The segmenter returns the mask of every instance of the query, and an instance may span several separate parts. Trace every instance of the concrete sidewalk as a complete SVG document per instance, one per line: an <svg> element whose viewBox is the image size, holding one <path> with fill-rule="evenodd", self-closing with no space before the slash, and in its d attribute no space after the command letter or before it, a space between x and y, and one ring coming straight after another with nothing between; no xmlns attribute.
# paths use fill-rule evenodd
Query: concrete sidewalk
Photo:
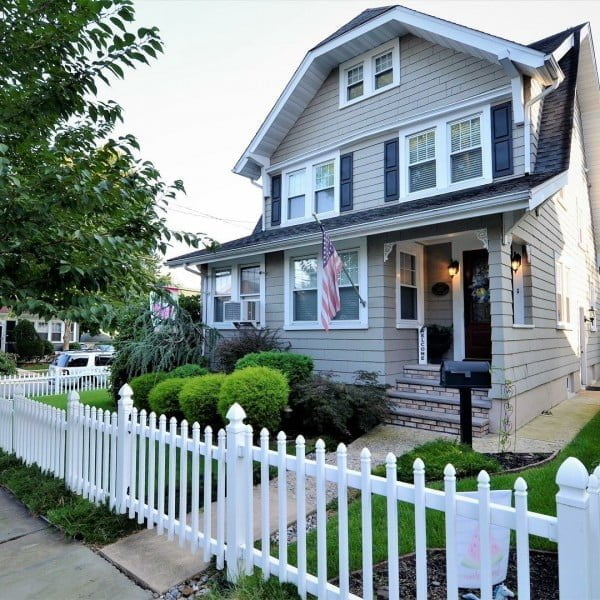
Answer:
<svg viewBox="0 0 600 600"><path fill-rule="evenodd" d="M107 600L117 598L136 600L152 598L152 593L140 588L101 557L82 544L66 540L61 533L41 519L32 517L26 509L7 492L0 488L0 597L8 599L31 600L78 600L82 599Z"/></svg>

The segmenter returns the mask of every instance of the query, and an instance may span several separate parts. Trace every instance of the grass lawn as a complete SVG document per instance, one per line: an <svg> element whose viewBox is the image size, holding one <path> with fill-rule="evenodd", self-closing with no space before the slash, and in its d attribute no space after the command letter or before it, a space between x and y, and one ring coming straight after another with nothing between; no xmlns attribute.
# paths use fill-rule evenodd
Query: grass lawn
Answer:
<svg viewBox="0 0 600 600"><path fill-rule="evenodd" d="M25 364L19 364L17 368L30 371L47 371L50 364L46 363L27 363Z"/></svg>
<svg viewBox="0 0 600 600"><path fill-rule="evenodd" d="M581 460L589 471L600 463L600 413L598 413L581 431L569 445L552 461L541 467L528 469L520 473L491 475L491 489L512 489L517 478L521 475L527 482L529 494L529 510L554 516L556 511L555 496L557 489L555 478L559 467L567 457L573 456ZM373 562L377 563L387 559L387 531L386 498L374 495L372 499L373 522ZM361 502L359 498L350 504L349 509L350 570L361 569ZM414 508L412 504L400 503L398 516L400 548L401 554L415 552L414 516ZM327 555L328 577L335 577L338 573L338 517L331 517L327 524ZM428 547L436 548L445 547L444 514L438 511L427 510L427 529ZM309 572L316 574L317 564L317 531L312 531L307 536L307 564ZM556 545L550 541L532 536L529 541L532 548L554 550ZM457 491L476 491L476 479L471 477L458 480ZM289 548L289 563L296 565L297 547L292 543ZM442 482L433 482L427 487L443 489ZM426 467L427 459L423 456Z"/></svg>
<svg viewBox="0 0 600 600"><path fill-rule="evenodd" d="M97 407L104 410L108 409L112 411L116 410L116 405L110 394L109 390L101 389L96 390L86 390L79 392L81 403ZM40 396L33 398L37 401L62 409L67 409L67 393L47 396Z"/></svg>

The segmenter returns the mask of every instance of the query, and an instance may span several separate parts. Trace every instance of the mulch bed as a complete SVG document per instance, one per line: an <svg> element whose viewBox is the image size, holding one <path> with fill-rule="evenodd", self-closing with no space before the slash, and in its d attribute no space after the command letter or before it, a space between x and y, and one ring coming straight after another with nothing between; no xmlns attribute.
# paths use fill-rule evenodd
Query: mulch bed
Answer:
<svg viewBox="0 0 600 600"><path fill-rule="evenodd" d="M489 457L494 458L501 464L501 471L514 471L526 468L554 457L555 453L520 453L506 452L504 453L486 453L485 455Z"/></svg>
<svg viewBox="0 0 600 600"><path fill-rule="evenodd" d="M539 551L530 551L530 577L532 596L536 600L559 600L558 581L558 561L556 553ZM445 550L429 550L427 554L428 586L427 596L428 600L446 600L446 571ZM400 595L403 600L409 600L416 599L416 563L415 554L410 554L399 559L400 586ZM374 566L374 581L375 599L382 600L389 598L388 585L388 565L387 561ZM516 594L517 586L516 551L512 549L510 553L507 579L505 585ZM362 572L354 572L350 578L350 592L362 597ZM461 589L460 594L471 592L478 596L480 590L471 590Z"/></svg>

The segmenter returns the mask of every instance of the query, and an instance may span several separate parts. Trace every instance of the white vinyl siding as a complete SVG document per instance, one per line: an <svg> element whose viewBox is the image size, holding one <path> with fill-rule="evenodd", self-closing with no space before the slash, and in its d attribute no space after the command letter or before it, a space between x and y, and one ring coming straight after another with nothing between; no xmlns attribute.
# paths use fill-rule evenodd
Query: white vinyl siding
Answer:
<svg viewBox="0 0 600 600"><path fill-rule="evenodd" d="M483 168L482 159L481 132L481 119L477 116L450 125L450 161L451 183L454 183L471 179L481 177Z"/></svg>
<svg viewBox="0 0 600 600"><path fill-rule="evenodd" d="M408 137L409 175L409 191L413 192L436 187L436 138L435 129Z"/></svg>

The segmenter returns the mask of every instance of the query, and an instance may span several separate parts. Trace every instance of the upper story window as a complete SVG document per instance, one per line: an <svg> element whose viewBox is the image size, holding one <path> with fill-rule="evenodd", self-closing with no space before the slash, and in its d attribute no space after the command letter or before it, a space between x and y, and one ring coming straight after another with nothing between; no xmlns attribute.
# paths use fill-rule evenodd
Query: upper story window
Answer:
<svg viewBox="0 0 600 600"><path fill-rule="evenodd" d="M490 107L486 106L474 114L461 115L457 118L446 117L431 121L415 131L408 128L400 131L400 172L405 175L400 177L400 199L418 198L441 192L457 190L492 182Z"/></svg>
<svg viewBox="0 0 600 600"><path fill-rule="evenodd" d="M415 135L408 138L409 174L409 191L413 192L431 188L436 186L436 141L435 130L425 132Z"/></svg>
<svg viewBox="0 0 600 600"><path fill-rule="evenodd" d="M364 92L363 70L363 65L361 64L350 69L346 72L347 82L347 100L350 101L362 96Z"/></svg>
<svg viewBox="0 0 600 600"><path fill-rule="evenodd" d="M322 216L332 216L339 213L339 158L335 156L323 161L314 160L300 168L296 166L289 171L282 173L284 206L282 224L289 222L298 222L311 220L313 212Z"/></svg>
<svg viewBox="0 0 600 600"><path fill-rule="evenodd" d="M482 166L481 123L480 117L476 116L450 125L450 137L451 149L450 153L451 171L451 182L454 183L482 176Z"/></svg>
<svg viewBox="0 0 600 600"><path fill-rule="evenodd" d="M340 65L339 94L340 107L355 103L399 84L400 76L399 39L395 39Z"/></svg>

